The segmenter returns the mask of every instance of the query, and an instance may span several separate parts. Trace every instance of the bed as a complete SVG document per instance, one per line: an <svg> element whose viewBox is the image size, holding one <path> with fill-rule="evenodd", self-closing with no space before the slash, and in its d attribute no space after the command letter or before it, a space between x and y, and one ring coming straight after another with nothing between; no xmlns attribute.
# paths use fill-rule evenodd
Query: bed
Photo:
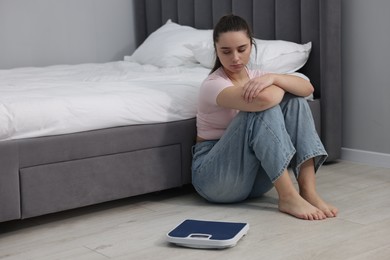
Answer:
<svg viewBox="0 0 390 260"><path fill-rule="evenodd" d="M221 15L232 12L244 17L250 23L260 46L259 55L272 55L261 46L294 46L294 56L297 50L306 57L302 63L284 69L294 70L307 76L315 87L314 96L309 101L315 119L316 127L329 154L328 162L336 161L340 157L341 141L341 85L340 52L340 2L336 0L231 0L134 0L135 24L137 31L137 42L139 46L133 54L122 61L100 64L60 65L43 68L22 68L0 72L3 90L7 90L10 96L0 95L0 222L37 216L181 186L191 182L191 149L196 135L195 114L197 88L209 71L210 51L209 39L212 28ZM179 35L177 30L167 34L175 43L177 39L188 39L185 47L164 49L161 42L153 48L158 39L153 33L168 27L183 30ZM131 81L143 85L147 82L154 82L154 86L147 85L148 92L135 92L127 93ZM58 84L54 87L52 83L61 78L68 80L67 85ZM157 60L153 59L153 50L164 56ZM172 50L187 57L168 56ZM150 113L145 119L137 108ZM270 61L269 66L278 66L282 63ZM22 103L12 111L8 109L16 103ZM44 88L44 94L36 92L36 88ZM42 109L37 104L49 103ZM66 98L57 101L56 95ZM148 102L149 108L140 107ZM16 98L22 92L23 99ZM86 93L86 99L82 99L82 93ZM77 115L72 120L68 115ZM18 121L16 126L9 121ZM61 92L66 88L69 92Z"/></svg>

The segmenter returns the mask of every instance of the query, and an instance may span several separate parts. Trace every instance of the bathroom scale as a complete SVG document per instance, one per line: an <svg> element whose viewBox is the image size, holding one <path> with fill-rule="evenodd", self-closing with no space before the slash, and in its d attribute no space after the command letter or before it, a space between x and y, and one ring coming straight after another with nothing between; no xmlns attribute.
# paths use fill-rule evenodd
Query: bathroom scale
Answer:
<svg viewBox="0 0 390 260"><path fill-rule="evenodd" d="M216 249L221 249L235 246L240 239L245 235L246 235L249 229L249 223L229 222L211 221L187 219L174 228L174 229L167 233L167 240L170 242L180 246L195 248Z"/></svg>

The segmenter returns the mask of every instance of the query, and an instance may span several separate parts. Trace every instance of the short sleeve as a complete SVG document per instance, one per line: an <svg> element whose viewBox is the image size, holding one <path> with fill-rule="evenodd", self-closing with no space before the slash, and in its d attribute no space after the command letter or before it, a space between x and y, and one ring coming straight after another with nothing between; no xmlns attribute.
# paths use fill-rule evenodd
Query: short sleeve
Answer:
<svg viewBox="0 0 390 260"><path fill-rule="evenodd" d="M199 96L201 101L207 103L207 105L217 105L216 102L217 97L222 90L230 86L232 86L232 82L221 73L220 70L217 70L207 78L206 79L202 84L200 88Z"/></svg>

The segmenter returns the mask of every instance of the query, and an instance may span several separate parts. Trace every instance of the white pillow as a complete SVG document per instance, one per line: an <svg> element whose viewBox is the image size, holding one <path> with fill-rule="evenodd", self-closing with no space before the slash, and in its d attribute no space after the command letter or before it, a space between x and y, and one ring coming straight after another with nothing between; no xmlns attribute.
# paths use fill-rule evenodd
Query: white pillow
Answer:
<svg viewBox="0 0 390 260"><path fill-rule="evenodd" d="M215 58L216 58L213 44L212 40L210 41L205 41L199 42L195 44L186 44L185 47L192 51L197 62L198 62L203 66L207 68L213 68L215 62Z"/></svg>
<svg viewBox="0 0 390 260"><path fill-rule="evenodd" d="M291 73L298 70L307 62L311 49L311 42L304 44L298 44L293 42L278 40L265 40L255 39L257 47L257 53L255 52L255 48L252 49L250 66L254 68L258 68L264 71L279 73ZM214 67L215 57L215 53L213 43L209 41L210 42L199 42L195 44L190 44L184 45L193 52L196 60L205 67L210 68Z"/></svg>
<svg viewBox="0 0 390 260"><path fill-rule="evenodd" d="M187 26L183 26L168 20L166 24L165 24L150 35L133 53L129 60L143 64L149 64L161 67L173 67L187 64L196 63L193 53L183 45L201 41L210 41L212 38L212 30L200 30Z"/></svg>
<svg viewBox="0 0 390 260"><path fill-rule="evenodd" d="M310 53L311 49L311 42L304 44L298 44L293 42L278 40L265 40L255 39L257 47L257 53L255 52L255 48L253 48L251 56L251 65L260 69L264 71L279 73L292 73L300 69L306 63Z"/></svg>

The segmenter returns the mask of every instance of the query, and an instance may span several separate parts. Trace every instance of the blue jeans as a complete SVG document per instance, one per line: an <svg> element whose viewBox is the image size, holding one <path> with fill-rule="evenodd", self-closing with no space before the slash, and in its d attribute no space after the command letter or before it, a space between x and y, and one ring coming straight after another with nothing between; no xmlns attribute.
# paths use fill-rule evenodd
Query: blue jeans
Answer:
<svg viewBox="0 0 390 260"><path fill-rule="evenodd" d="M291 166L296 178L298 178L300 165L310 158L314 158L315 172L327 158L327 154L315 129L314 123L310 108L305 99L287 93L280 104L267 110L259 112L241 112L235 117L219 140L205 141L193 145L192 178L192 183L199 194L209 201L220 203L230 203L242 201L250 197L258 197L271 189L274 183L283 173L287 167Z"/></svg>

